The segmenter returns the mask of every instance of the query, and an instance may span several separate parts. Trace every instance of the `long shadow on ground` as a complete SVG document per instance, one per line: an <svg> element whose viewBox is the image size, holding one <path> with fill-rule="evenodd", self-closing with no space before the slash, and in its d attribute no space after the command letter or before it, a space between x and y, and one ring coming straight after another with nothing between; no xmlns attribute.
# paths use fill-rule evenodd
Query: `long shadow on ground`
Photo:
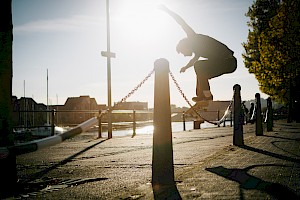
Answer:
<svg viewBox="0 0 300 200"><path fill-rule="evenodd" d="M245 146L241 146L241 148L251 151L263 154L269 156L280 159L292 162L299 163L300 163L300 159L288 157L288 156L278 154L264 150L255 148L250 146L244 145Z"/></svg>
<svg viewBox="0 0 300 200"><path fill-rule="evenodd" d="M42 176L59 167L66 164L71 161L78 156L93 148L98 145L106 141L107 140L102 140L98 142L90 146L89 146L73 155L72 155L65 159L53 165L52 165L45 169L41 171L34 174L30 175L30 178L29 178L22 183L24 183L29 182L42 177Z"/></svg>
<svg viewBox="0 0 300 200"><path fill-rule="evenodd" d="M240 199L244 199L242 191L242 189L252 190L251 189L259 190L265 192L273 197L273 198L278 199L291 199L289 200L299 199L300 197L290 189L287 187L283 185L276 183L265 181L257 177L251 175L246 172L253 168L257 167L270 166L279 166L290 167L292 166L276 165L270 164L272 165L254 165L243 169L235 168L230 169L225 167L221 166L210 168L206 168L207 171L214 173L227 179L230 180L234 181L240 184L239 186L240 188L241 193L240 195Z"/></svg>
<svg viewBox="0 0 300 200"><path fill-rule="evenodd" d="M16 190L14 195L18 195L22 194L38 192L38 191L43 190L45 191L45 187L52 186L53 190L53 191L58 189L72 185L77 185L89 182L105 180L108 178L96 178L76 179L64 180L53 178L45 178L42 180L38 180L39 178L40 179L46 174L55 169L72 161L73 159L87 151L102 143L106 141L107 140L102 140L90 146L89 146L82 150L78 152L55 164L54 164L43 170L33 174L24 180L21 180L17 186ZM51 192L51 189L49 189L49 192Z"/></svg>

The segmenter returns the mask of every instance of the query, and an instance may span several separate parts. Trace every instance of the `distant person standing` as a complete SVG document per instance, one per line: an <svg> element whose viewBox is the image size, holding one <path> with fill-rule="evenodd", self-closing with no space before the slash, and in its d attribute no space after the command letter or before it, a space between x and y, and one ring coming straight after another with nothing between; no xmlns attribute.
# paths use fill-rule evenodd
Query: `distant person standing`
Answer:
<svg viewBox="0 0 300 200"><path fill-rule="evenodd" d="M254 114L255 110L254 103L252 102L250 103L249 116L249 121L250 123L254 123L254 118L255 118Z"/></svg>
<svg viewBox="0 0 300 200"><path fill-rule="evenodd" d="M237 67L237 61L233 54L235 53L222 43L206 35L198 34L177 14L170 10L164 6L159 7L174 18L177 23L181 26L187 35L187 38L180 40L176 48L177 52L181 53L185 56L192 56L194 53L194 56L185 66L181 68L180 72L185 72L189 68L193 66L197 77L196 93L197 97L193 97L193 101L213 100L213 97L210 91L210 86L208 80L215 77L228 73L231 73L235 71ZM201 58L199 57L206 58L206 60L198 60Z"/></svg>
<svg viewBox="0 0 300 200"><path fill-rule="evenodd" d="M249 111L247 107L245 105L245 101L242 102L243 117L243 122L247 122L246 123L248 122L248 115Z"/></svg>

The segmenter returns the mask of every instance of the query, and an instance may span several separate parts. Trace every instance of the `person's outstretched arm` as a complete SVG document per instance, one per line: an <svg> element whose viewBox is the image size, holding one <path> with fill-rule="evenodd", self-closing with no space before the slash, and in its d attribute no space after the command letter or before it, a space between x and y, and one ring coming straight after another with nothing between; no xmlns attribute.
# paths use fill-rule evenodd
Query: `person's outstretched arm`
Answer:
<svg viewBox="0 0 300 200"><path fill-rule="evenodd" d="M182 67L180 71L182 73L186 71L186 69L187 69L193 66L194 64L200 57L199 55L194 55L194 57L188 62L186 66Z"/></svg>
<svg viewBox="0 0 300 200"><path fill-rule="evenodd" d="M194 30L177 14L172 11L165 6L163 5L162 4L159 8L169 14L183 29L186 33L188 37L196 34Z"/></svg>

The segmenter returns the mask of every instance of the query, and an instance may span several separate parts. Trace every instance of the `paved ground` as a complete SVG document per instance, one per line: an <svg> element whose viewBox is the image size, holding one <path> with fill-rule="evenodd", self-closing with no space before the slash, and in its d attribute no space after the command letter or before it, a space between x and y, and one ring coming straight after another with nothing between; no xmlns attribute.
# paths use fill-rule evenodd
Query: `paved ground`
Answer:
<svg viewBox="0 0 300 200"><path fill-rule="evenodd" d="M189 131L185 132L173 133L174 166L176 185L168 187L152 188L151 183L152 170L151 166L152 160L152 135L138 135L133 138L129 137L119 137L108 140L102 139L93 139L96 135L85 133L58 145L35 152L23 155L17 157L18 174L21 182L26 181L23 185L23 191L14 198L43 199L173 199L300 199L300 124L292 123L288 124L283 121L275 121L274 132L264 132L264 136L255 137L255 125L244 125L244 133L245 145L241 147L232 146L233 127L223 127Z"/></svg>

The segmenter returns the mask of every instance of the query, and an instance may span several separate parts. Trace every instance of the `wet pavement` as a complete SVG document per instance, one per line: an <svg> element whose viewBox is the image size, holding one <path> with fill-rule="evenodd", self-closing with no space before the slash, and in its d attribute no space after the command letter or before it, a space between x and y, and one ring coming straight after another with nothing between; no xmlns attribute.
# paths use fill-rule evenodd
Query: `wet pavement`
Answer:
<svg viewBox="0 0 300 200"><path fill-rule="evenodd" d="M17 169L21 184L20 193L9 199L155 199L285 199L300 199L300 124L281 121L274 121L274 131L270 132L264 131L264 136L255 136L255 124L244 125L244 137L245 145L241 147L232 146L233 136L233 127L224 127L204 129L173 133L173 145L175 178L176 184L168 187L152 188L151 182L152 172L152 135L138 135L132 138L130 136L97 139L95 134L87 132L81 134L60 144L34 152L17 156Z"/></svg>

